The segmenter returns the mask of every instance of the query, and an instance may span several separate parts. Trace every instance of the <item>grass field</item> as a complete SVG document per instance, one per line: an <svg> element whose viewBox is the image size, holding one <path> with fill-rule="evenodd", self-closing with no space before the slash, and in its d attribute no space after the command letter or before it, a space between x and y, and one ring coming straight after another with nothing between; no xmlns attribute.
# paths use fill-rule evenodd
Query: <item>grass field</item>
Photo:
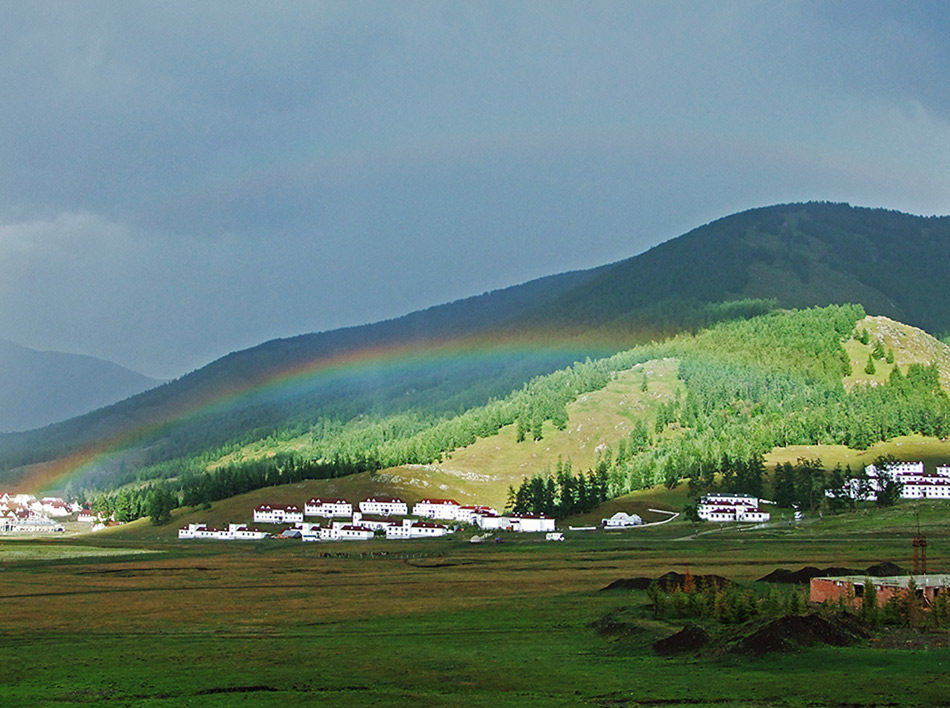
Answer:
<svg viewBox="0 0 950 708"><path fill-rule="evenodd" d="M686 522L619 533L569 534L564 544L510 536L501 544L472 545L460 537L417 542L306 544L288 542L238 543L144 543L117 534L95 538L109 554L149 547L161 554L94 557L84 551L91 543L47 542L42 548L63 548L62 555L8 556L20 544L0 543L0 638L5 664L0 676L0 704L40 706L331 706L814 706L926 706L946 703L950 649L915 651L863 648L819 648L763 658L671 659L656 657L648 644L679 629L675 622L647 619L642 592L600 590L615 579L689 569L696 574L712 572L748 583L778 567L845 565L860 567L884 560L910 565L912 506L882 512L849 514L798 525L777 524L761 530L720 529L695 536ZM931 569L949 568L950 529L944 504L920 504L922 524L929 536ZM636 632L622 640L601 636L588 625L605 614L621 610L643 617Z"/></svg>

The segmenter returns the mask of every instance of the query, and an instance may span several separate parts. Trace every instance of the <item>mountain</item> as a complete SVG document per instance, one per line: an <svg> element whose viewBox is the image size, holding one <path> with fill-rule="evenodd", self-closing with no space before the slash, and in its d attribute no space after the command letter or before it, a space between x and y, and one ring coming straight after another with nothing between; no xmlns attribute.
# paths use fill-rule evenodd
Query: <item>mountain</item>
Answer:
<svg viewBox="0 0 950 708"><path fill-rule="evenodd" d="M725 217L627 260L590 270L557 275L432 308L385 322L272 341L229 355L189 375L106 408L38 431L0 436L0 468L9 480L24 476L22 466L52 460L86 446L95 449L133 444L141 453L116 467L153 465L268 438L319 435L313 426L325 431L400 414L398 435L406 435L522 387L532 377L554 371L589 356L601 356L685 330L694 331L718 321L744 319L776 308L855 302L872 314L889 316L936 333L950 332L950 294L940 286L950 274L950 217L924 217L842 204L812 203L765 207ZM359 459L358 441L349 454ZM287 372L312 372L308 377Z"/></svg>
<svg viewBox="0 0 950 708"><path fill-rule="evenodd" d="M37 428L68 419L120 401L162 383L113 363L88 356L48 351L38 351L0 339L0 431L16 431Z"/></svg>
<svg viewBox="0 0 950 708"><path fill-rule="evenodd" d="M809 203L764 207L725 217L661 244L644 253L602 269L589 280L541 305L533 317L540 322L581 323L611 327L627 324L660 329L666 318L674 328L690 319L690 311L704 304L748 298L773 298L780 307L806 307L848 302L861 303L869 313L888 316L940 335L950 332L950 291L941 286L950 274L950 217L922 217L881 209L859 208L837 203Z"/></svg>

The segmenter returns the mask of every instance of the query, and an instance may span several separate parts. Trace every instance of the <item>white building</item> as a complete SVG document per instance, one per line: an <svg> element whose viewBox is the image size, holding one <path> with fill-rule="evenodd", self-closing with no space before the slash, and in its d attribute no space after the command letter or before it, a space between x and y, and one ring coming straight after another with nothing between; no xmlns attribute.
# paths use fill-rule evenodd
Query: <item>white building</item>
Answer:
<svg viewBox="0 0 950 708"><path fill-rule="evenodd" d="M100 520L98 513L90 509L84 509L79 512L77 517L77 521L84 523L93 523Z"/></svg>
<svg viewBox="0 0 950 708"><path fill-rule="evenodd" d="M607 528L625 528L639 526L643 524L642 518L636 514L629 514L623 511L619 511L610 517L602 519L602 525Z"/></svg>
<svg viewBox="0 0 950 708"><path fill-rule="evenodd" d="M451 499L424 499L413 506L412 515L422 517L433 519L448 520L458 520L460 507L459 503Z"/></svg>
<svg viewBox="0 0 950 708"><path fill-rule="evenodd" d="M411 519L403 519L400 524L394 523L386 528L386 539L409 539L439 537L447 534L448 530L444 525L432 522L414 521Z"/></svg>
<svg viewBox="0 0 950 708"><path fill-rule="evenodd" d="M231 537L235 540L262 540L271 535L267 532L257 528L247 526L243 524L229 524L229 530Z"/></svg>
<svg viewBox="0 0 950 708"><path fill-rule="evenodd" d="M256 523L264 523L283 524L288 523L303 522L304 516L300 508L294 505L262 504L255 508L253 514L253 521Z"/></svg>
<svg viewBox="0 0 950 708"><path fill-rule="evenodd" d="M555 530L555 519L543 515L521 514L515 514L510 517L511 525L511 530L524 533L545 532L550 532Z"/></svg>
<svg viewBox="0 0 950 708"><path fill-rule="evenodd" d="M461 523L468 524L476 524L475 517L480 514L499 515L496 509L487 506L473 505L468 505L464 506L460 506L456 520Z"/></svg>
<svg viewBox="0 0 950 708"><path fill-rule="evenodd" d="M473 515L473 521L480 529L489 531L509 529L512 525L510 518L504 515L500 515L496 513L482 512Z"/></svg>
<svg viewBox="0 0 950 708"><path fill-rule="evenodd" d="M364 514L387 516L403 516L408 515L408 507L406 503L400 499L381 495L362 500L359 504L359 511Z"/></svg>
<svg viewBox="0 0 950 708"><path fill-rule="evenodd" d="M366 527L374 531L381 529L385 530L392 524L396 523L392 517L383 517L367 515L360 512L354 512L351 521L352 525L357 525ZM337 521L333 525L344 525Z"/></svg>
<svg viewBox="0 0 950 708"><path fill-rule="evenodd" d="M36 511L40 513L44 513L49 516L59 518L66 517L79 510L78 506L71 505L61 498L55 498L47 497L38 502L34 502L31 506Z"/></svg>
<svg viewBox="0 0 950 708"><path fill-rule="evenodd" d="M744 494L728 494L714 493L705 495L701 498L698 507L699 518L713 522L764 522L770 520L770 514L759 509L760 500L750 495Z"/></svg>
<svg viewBox="0 0 950 708"><path fill-rule="evenodd" d="M855 477L847 480L843 491L845 495L853 499L863 499L874 502L884 485L885 478L902 483L901 498L910 499L950 499L950 466L942 465L937 467L935 472L931 473L926 472L923 463L918 461L901 461L889 465L883 469L878 469L873 463L865 468L865 479ZM833 490L826 490L826 496L833 497L839 494Z"/></svg>
<svg viewBox="0 0 950 708"><path fill-rule="evenodd" d="M329 499L311 498L305 505L304 512L306 516L321 516L330 518L337 517L350 517L353 513L352 505L346 499Z"/></svg>
<svg viewBox="0 0 950 708"><path fill-rule="evenodd" d="M204 529L207 525L204 523L191 523L186 526L178 529L178 539L194 539L196 531L200 529Z"/></svg>
<svg viewBox="0 0 950 708"><path fill-rule="evenodd" d="M359 525L347 524L340 527L337 531L337 540L370 540L374 537L374 533L373 529Z"/></svg>

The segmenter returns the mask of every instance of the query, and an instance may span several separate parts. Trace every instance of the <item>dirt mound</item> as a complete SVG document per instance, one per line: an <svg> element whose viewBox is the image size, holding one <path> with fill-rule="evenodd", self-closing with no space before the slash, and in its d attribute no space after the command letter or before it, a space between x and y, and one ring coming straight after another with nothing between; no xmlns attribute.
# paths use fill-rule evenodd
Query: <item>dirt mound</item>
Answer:
<svg viewBox="0 0 950 708"><path fill-rule="evenodd" d="M648 588L654 579L642 576L633 578L621 579L612 582L601 590L615 590L619 589L630 590L644 590ZM658 586L665 591L670 591L675 587L682 588L686 581L686 575L671 571L655 579ZM730 580L721 576L711 574L707 575L696 575L692 576L693 587L705 587L714 586L720 589L732 583Z"/></svg>
<svg viewBox="0 0 950 708"><path fill-rule="evenodd" d="M746 636L732 647L731 652L749 654L760 656L774 652L785 652L816 644L826 644L834 646L845 646L867 639L870 635L867 625L857 617L846 613L825 618L816 612L805 616L789 615L771 621Z"/></svg>
<svg viewBox="0 0 950 708"><path fill-rule="evenodd" d="M710 643L711 637L706 631L694 624L688 624L682 630L671 636L653 643L652 647L656 653L666 656L695 652L700 650Z"/></svg>
<svg viewBox="0 0 950 708"><path fill-rule="evenodd" d="M647 589L652 581L652 579L647 577L637 577L635 578L619 579L612 582L600 590L643 590Z"/></svg>
<svg viewBox="0 0 950 708"><path fill-rule="evenodd" d="M833 566L825 568L819 568L811 566L806 566L797 571L792 571L782 568L777 569L756 581L760 582L798 584L807 584L814 577L857 575L866 575L872 577L878 577L907 574L905 570L890 562L883 562L870 566L864 570Z"/></svg>
<svg viewBox="0 0 950 708"><path fill-rule="evenodd" d="M893 563L885 561L868 567L866 570L866 574L871 577L884 577L904 575L908 574L907 570Z"/></svg>

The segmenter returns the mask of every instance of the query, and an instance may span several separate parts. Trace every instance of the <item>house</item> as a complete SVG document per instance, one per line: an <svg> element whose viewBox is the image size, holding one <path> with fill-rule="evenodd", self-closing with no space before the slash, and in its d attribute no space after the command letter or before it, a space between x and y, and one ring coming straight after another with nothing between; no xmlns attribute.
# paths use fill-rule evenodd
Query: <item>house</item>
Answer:
<svg viewBox="0 0 950 708"><path fill-rule="evenodd" d="M254 509L253 516L254 523L266 523L281 524L299 522L303 522L304 518L303 511L298 507L294 505L261 504Z"/></svg>
<svg viewBox="0 0 950 708"><path fill-rule="evenodd" d="M267 538L270 534L263 530L257 528L241 525L232 531L234 541L235 540L262 540Z"/></svg>
<svg viewBox="0 0 950 708"><path fill-rule="evenodd" d="M380 495L365 499L359 502L359 511L364 514L388 516L396 515L401 516L408 515L408 505L402 500L388 496Z"/></svg>
<svg viewBox="0 0 950 708"><path fill-rule="evenodd" d="M401 523L393 523L386 528L386 539L411 539L443 536L448 533L448 529L444 525L432 522L416 521L409 519L403 519Z"/></svg>
<svg viewBox="0 0 950 708"><path fill-rule="evenodd" d="M311 498L305 505L304 510L305 516L321 516L330 518L337 517L350 517L353 513L352 505L344 499L330 498L331 499Z"/></svg>
<svg viewBox="0 0 950 708"><path fill-rule="evenodd" d="M950 466L945 465L937 466L935 472L931 473L926 472L923 463L919 461L898 461L879 469L873 464L866 466L864 479L856 477L847 480L842 490L826 490L826 496L835 497L842 493L852 499L863 499L874 502L884 486L885 479L898 482L902 485L900 498L909 499L950 499Z"/></svg>
<svg viewBox="0 0 950 708"><path fill-rule="evenodd" d="M91 509L82 509L79 513L77 517L77 521L84 523L93 523L99 520L99 514Z"/></svg>
<svg viewBox="0 0 950 708"><path fill-rule="evenodd" d="M365 515L360 512L355 512L352 516L352 524L366 527L374 531L381 529L384 530L395 522L391 517L384 517Z"/></svg>
<svg viewBox="0 0 950 708"><path fill-rule="evenodd" d="M760 500L750 495L744 494L724 494L714 493L703 495L698 505L698 514L700 519L713 522L764 522L770 520L770 514L759 508Z"/></svg>
<svg viewBox="0 0 950 708"><path fill-rule="evenodd" d="M629 514L623 511L619 511L610 517L602 519L602 525L606 528L625 528L639 526L643 524L642 518L636 514Z"/></svg>
<svg viewBox="0 0 950 708"><path fill-rule="evenodd" d="M460 506L459 503L451 499L424 499L413 506L412 515L434 519L449 520L458 520Z"/></svg>
<svg viewBox="0 0 950 708"><path fill-rule="evenodd" d="M950 593L950 574L935 574L933 575L877 577L870 578L876 591L877 602L879 606L884 605L890 598L901 595L906 592L912 578L924 607L928 607L939 594ZM843 598L855 607L860 606L865 590L866 576L839 576L837 577L815 577L810 580L810 598L812 602L820 603L828 600L835 601Z"/></svg>
<svg viewBox="0 0 950 708"><path fill-rule="evenodd" d="M45 497L39 503L39 512L45 513L50 516L59 518L68 516L75 512L78 508L66 502L60 498L55 498Z"/></svg>
<svg viewBox="0 0 950 708"><path fill-rule="evenodd" d="M480 512L473 515L473 521L481 530L502 530L510 528L512 523L509 517L495 513L485 512Z"/></svg>
<svg viewBox="0 0 950 708"><path fill-rule="evenodd" d="M338 530L337 540L360 540L364 541L373 539L375 533L372 529L360 525L349 524L341 526Z"/></svg>
<svg viewBox="0 0 950 708"><path fill-rule="evenodd" d="M191 523L184 527L178 529L178 539L194 539L196 531L200 529L204 529L207 525L204 523Z"/></svg>
<svg viewBox="0 0 950 708"><path fill-rule="evenodd" d="M512 531L525 533L544 532L555 531L555 520L542 514L541 515L527 514L516 514L509 517Z"/></svg>
<svg viewBox="0 0 950 708"><path fill-rule="evenodd" d="M487 506L473 505L459 506L456 518L458 522L466 524L476 524L475 517L479 514L491 514L497 516L498 512L493 508Z"/></svg>

